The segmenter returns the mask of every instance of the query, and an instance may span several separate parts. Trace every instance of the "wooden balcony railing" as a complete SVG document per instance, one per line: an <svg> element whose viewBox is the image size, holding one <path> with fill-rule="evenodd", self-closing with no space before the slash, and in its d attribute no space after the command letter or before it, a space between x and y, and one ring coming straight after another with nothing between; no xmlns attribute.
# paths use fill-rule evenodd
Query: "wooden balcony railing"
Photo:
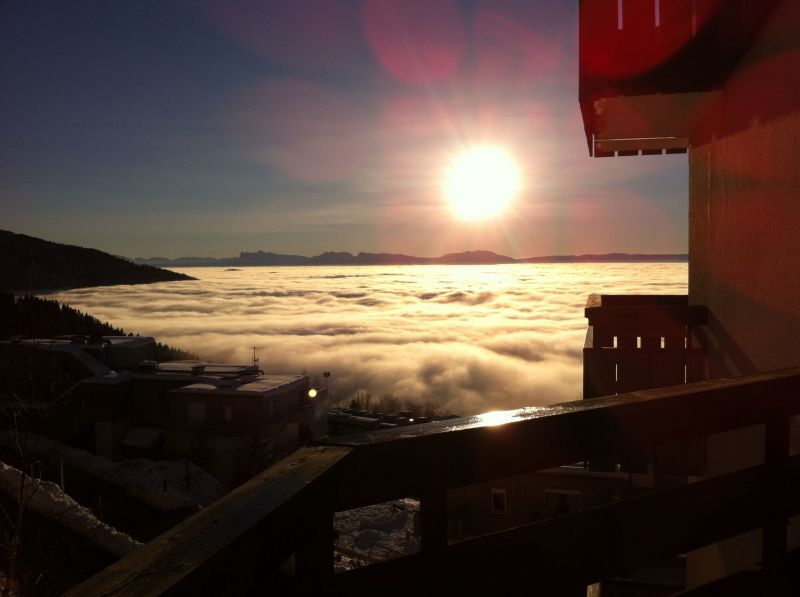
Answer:
<svg viewBox="0 0 800 597"><path fill-rule="evenodd" d="M689 306L687 295L593 295L588 296L585 312L589 324L584 348L583 397L588 398L705 380L705 351L697 345L697 340L693 339L695 328L706 323L708 310L703 306ZM612 462L595 460L588 464L592 470L616 470L619 465L627 472L648 472L677 475L703 475L705 468L705 446L702 438L661 446L651 453L626 453L624 461L617 460Z"/></svg>
<svg viewBox="0 0 800 597"><path fill-rule="evenodd" d="M693 328L706 324L708 310L703 306L689 306L686 295L590 295L586 304L585 315L589 324L584 350L583 398L588 398L705 380L705 354L693 338Z"/></svg>
<svg viewBox="0 0 800 597"><path fill-rule="evenodd" d="M590 583L635 569L658 557L681 553L754 529L763 528L763 573L773 579L786 574L787 516L800 512L800 462L789 454L789 420L800 411L800 369L796 368L734 379L708 381L509 412L504 419L480 416L370 433L302 449L136 551L74 588L69 595L227 594L285 592L344 594L568 594ZM761 465L452 544L447 541L446 493L447 489L556 466L586 458L614 458L620 454L753 425L766 425L765 463ZM334 512L410 495L421 499L421 552L334 575L332 521ZM289 557L294 561L289 585L276 585L274 570Z"/></svg>

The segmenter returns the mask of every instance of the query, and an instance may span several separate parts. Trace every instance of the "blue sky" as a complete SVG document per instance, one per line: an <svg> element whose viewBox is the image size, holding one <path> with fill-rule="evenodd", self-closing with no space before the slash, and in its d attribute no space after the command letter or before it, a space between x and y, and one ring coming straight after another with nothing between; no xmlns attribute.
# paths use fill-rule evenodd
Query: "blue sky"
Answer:
<svg viewBox="0 0 800 597"><path fill-rule="evenodd" d="M517 257L547 254L598 252L684 252L687 244L687 164L686 155L591 159L586 148L577 101L577 2L506 0L461 2L417 0L354 0L63 2L8 0L0 6L0 228L130 256L225 256L256 249L311 255L327 250L380 251L425 255L484 248ZM502 218L476 223L461 222L447 209L441 184L449 162L464 149L486 143L502 146L515 157L524 178L523 190Z"/></svg>

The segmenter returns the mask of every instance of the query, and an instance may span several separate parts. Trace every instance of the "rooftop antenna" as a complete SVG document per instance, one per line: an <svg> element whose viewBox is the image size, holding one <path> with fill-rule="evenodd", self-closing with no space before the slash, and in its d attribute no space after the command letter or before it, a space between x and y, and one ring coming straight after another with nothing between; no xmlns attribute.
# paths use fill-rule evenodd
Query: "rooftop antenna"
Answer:
<svg viewBox="0 0 800 597"><path fill-rule="evenodd" d="M253 358L252 356L253 363L253 367L254 367L258 368L259 358L256 353L256 349L254 335L253 338Z"/></svg>

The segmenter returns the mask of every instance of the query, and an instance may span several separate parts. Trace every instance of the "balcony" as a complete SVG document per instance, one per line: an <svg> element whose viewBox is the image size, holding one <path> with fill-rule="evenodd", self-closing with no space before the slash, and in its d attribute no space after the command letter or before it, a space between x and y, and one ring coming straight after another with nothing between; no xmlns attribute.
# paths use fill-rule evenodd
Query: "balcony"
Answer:
<svg viewBox="0 0 800 597"><path fill-rule="evenodd" d="M409 594L585 594L585 585L627 573L658 558L679 554L755 529L763 529L763 559L759 568L692 591L692 595L725 594L725 582L754 588L749 594L775 594L798 588L798 552L787 553L787 517L800 512L800 458L789 454L789 417L800 413L800 367L734 379L696 382L507 413L506 423L480 416L365 434L301 449L179 525L74 588L68 595L238 594L242 593ZM448 489L574 462L583 458L607 459L626 450L640 451L751 425L766 426L764 464L455 543L447 541L446 493ZM332 513L409 495L421 498L421 552L334 575Z"/></svg>
<svg viewBox="0 0 800 597"><path fill-rule="evenodd" d="M775 0L581 0L579 24L580 32L580 103L590 154L596 157L684 152L694 129L715 103L718 92L738 63L774 7Z"/></svg>
<svg viewBox="0 0 800 597"><path fill-rule="evenodd" d="M695 382L705 380L705 352L694 339L696 328L706 324L708 310L703 306L689 306L687 295L589 295L584 313L589 322L584 349L583 398L590 398ZM611 461L594 460L588 464L592 470L622 470L628 472L667 475L703 475L705 470L705 448L703 440L695 439L690 441L660 446L650 453L628 450Z"/></svg>
<svg viewBox="0 0 800 597"><path fill-rule="evenodd" d="M705 353L693 338L693 329L706 324L708 310L703 306L689 306L687 296L671 295L590 295L586 304L585 313L588 323L584 354L583 398L590 398L705 380Z"/></svg>

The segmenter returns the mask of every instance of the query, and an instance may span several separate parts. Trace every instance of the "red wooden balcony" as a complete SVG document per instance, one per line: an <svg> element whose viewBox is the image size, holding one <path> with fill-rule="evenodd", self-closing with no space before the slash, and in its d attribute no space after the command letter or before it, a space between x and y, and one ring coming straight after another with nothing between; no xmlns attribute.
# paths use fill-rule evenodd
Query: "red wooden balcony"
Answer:
<svg viewBox="0 0 800 597"><path fill-rule="evenodd" d="M705 368L705 352L693 337L695 328L706 323L708 310L703 306L689 306L687 295L590 295L586 304L585 315L589 322L584 350L583 385L583 398L589 398L694 382L706 379ZM616 461L608 462L592 461L589 467L595 470L614 470L618 467L628 471L684 475L702 475L705 468L705 449L702 440L694 440L690 442L661 446L652 454L619 454Z"/></svg>
<svg viewBox="0 0 800 597"><path fill-rule="evenodd" d="M583 397L588 398L705 380L705 353L693 338L693 328L706 324L707 312L705 306L689 306L686 295L589 295L584 313L589 323L584 350L584 370Z"/></svg>
<svg viewBox="0 0 800 597"><path fill-rule="evenodd" d="M686 151L693 130L714 104L716 94L740 60L776 3L772 0L581 0L579 21L580 35L580 101L589 151L594 157Z"/></svg>

